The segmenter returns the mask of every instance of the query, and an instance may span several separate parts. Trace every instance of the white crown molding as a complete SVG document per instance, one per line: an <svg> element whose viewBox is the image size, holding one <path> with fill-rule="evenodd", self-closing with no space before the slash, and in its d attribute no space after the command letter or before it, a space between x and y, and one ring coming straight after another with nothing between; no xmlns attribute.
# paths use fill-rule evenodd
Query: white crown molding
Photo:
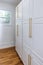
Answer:
<svg viewBox="0 0 43 65"><path fill-rule="evenodd" d="M7 3L17 6L20 2L22 0L0 0L1 3Z"/></svg>

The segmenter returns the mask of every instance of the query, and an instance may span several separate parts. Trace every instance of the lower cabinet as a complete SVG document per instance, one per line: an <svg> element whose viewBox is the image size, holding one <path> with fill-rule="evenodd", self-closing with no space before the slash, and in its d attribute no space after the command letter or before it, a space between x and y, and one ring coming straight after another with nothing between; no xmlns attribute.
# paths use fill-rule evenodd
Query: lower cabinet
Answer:
<svg viewBox="0 0 43 65"><path fill-rule="evenodd" d="M31 48L32 54L31 52L32 60L32 65L43 65L43 18L36 18L38 19L33 19L32 24L32 50Z"/></svg>
<svg viewBox="0 0 43 65"><path fill-rule="evenodd" d="M23 50L22 46L23 48L22 41L22 23L20 22L19 21L16 25L16 50L18 54L20 57L21 59L22 57L22 50L23 52L22 48Z"/></svg>
<svg viewBox="0 0 43 65"><path fill-rule="evenodd" d="M23 61L24 65L28 65L28 55L27 50L23 48Z"/></svg>
<svg viewBox="0 0 43 65"><path fill-rule="evenodd" d="M30 49L29 49L31 45L32 41L31 43L32 40L29 36L29 23L23 23L23 26L22 23L18 23L17 25L17 29L16 33L17 31L16 38L16 50L20 57L23 62L24 65L31 65L31 60Z"/></svg>
<svg viewBox="0 0 43 65"><path fill-rule="evenodd" d="M31 53L30 48L32 47L31 43L32 45L32 37L29 36L29 22L27 23L23 23L23 61L24 65L31 65Z"/></svg>
<svg viewBox="0 0 43 65"><path fill-rule="evenodd" d="M30 43L29 36L29 23L23 23L23 45L25 45L29 47L30 47Z"/></svg>
<svg viewBox="0 0 43 65"><path fill-rule="evenodd" d="M39 19L33 19L32 22L32 28L29 27L31 27L29 23L23 23L23 26L20 22L19 24L19 28L18 26L19 34L17 31L18 34L16 40L17 41L16 44L16 49L20 57L24 64L25 65L43 65L43 19L41 18ZM28 29L32 29L32 31L30 30ZM31 35L30 33L31 31Z"/></svg>
<svg viewBox="0 0 43 65"><path fill-rule="evenodd" d="M23 61L24 65L31 65L31 58L30 49L28 47L24 46L23 49Z"/></svg>

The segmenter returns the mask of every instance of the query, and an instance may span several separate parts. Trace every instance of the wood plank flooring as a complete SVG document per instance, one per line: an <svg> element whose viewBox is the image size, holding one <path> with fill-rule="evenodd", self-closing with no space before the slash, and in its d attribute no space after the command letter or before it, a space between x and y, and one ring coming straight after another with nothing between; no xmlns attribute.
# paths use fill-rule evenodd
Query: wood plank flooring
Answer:
<svg viewBox="0 0 43 65"><path fill-rule="evenodd" d="M14 47L12 48L4 49L0 50L0 65L23 65L23 64L17 54Z"/></svg>

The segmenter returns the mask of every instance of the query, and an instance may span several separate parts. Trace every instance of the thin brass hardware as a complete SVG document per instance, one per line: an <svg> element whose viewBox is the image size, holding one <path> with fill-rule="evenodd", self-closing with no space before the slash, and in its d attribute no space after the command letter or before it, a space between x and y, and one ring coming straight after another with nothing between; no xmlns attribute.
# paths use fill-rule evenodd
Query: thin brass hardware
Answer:
<svg viewBox="0 0 43 65"><path fill-rule="evenodd" d="M28 65L31 65L31 61L32 59L30 55L28 55Z"/></svg>
<svg viewBox="0 0 43 65"><path fill-rule="evenodd" d="M18 23L17 26L17 37L19 35L18 32Z"/></svg>
<svg viewBox="0 0 43 65"><path fill-rule="evenodd" d="M32 18L29 18L29 37L32 38Z"/></svg>

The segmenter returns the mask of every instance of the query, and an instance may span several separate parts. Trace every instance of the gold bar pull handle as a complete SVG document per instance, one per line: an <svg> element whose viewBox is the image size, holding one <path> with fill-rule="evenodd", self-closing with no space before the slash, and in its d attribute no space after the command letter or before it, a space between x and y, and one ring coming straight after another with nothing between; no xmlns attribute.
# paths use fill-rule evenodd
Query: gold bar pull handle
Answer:
<svg viewBox="0 0 43 65"><path fill-rule="evenodd" d="M28 55L28 65L31 65L31 61L32 59L30 55Z"/></svg>
<svg viewBox="0 0 43 65"><path fill-rule="evenodd" d="M29 18L29 37L32 38L32 18Z"/></svg>
<svg viewBox="0 0 43 65"><path fill-rule="evenodd" d="M17 37L19 35L18 32L18 23L17 26Z"/></svg>

